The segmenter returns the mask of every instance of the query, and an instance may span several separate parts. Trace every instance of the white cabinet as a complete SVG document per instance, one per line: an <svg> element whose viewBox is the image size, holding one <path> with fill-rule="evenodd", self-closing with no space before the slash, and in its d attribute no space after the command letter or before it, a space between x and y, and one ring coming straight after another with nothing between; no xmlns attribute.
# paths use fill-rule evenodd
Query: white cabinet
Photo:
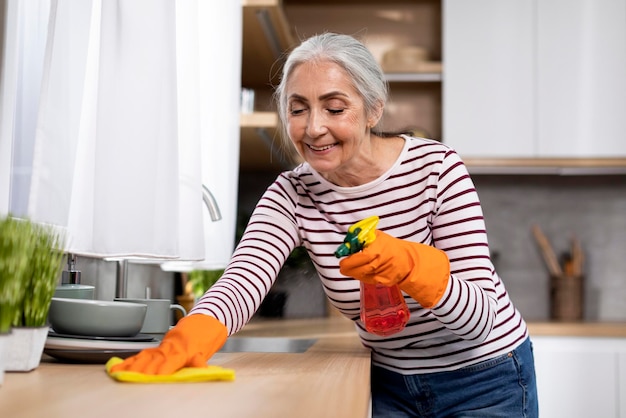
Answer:
<svg viewBox="0 0 626 418"><path fill-rule="evenodd" d="M538 0L536 24L537 31L536 58L537 62L536 85L538 152L543 156L609 157L626 154L626 0Z"/></svg>
<svg viewBox="0 0 626 418"><path fill-rule="evenodd" d="M443 141L455 147L463 157L517 157L598 158L626 156L626 10L626 0L513 0L504 2L497 0L444 0L444 94Z"/></svg>
<svg viewBox="0 0 626 418"><path fill-rule="evenodd" d="M532 1L466 0L445 0L443 14L444 21L443 52L444 72L443 95L443 134L444 142L453 146L462 156L497 157L510 157L533 154L534 150L533 73L532 26L533 12Z"/></svg>
<svg viewBox="0 0 626 418"><path fill-rule="evenodd" d="M620 376L620 380L619 391L617 395L619 404L621 409L620 412L620 417L626 416L626 352L623 351L618 354L617 360L618 364L617 371L618 376Z"/></svg>
<svg viewBox="0 0 626 418"><path fill-rule="evenodd" d="M616 338L558 337L537 336L531 337L533 342L537 379L540 414L541 418L585 418L592 417L615 418L626 417L626 397L624 393L626 384L626 364L626 339Z"/></svg>

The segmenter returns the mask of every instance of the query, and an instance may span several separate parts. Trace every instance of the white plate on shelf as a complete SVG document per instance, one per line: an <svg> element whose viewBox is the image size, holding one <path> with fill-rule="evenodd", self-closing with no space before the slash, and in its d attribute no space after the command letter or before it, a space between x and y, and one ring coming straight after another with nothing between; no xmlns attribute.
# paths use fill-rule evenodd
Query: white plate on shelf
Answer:
<svg viewBox="0 0 626 418"><path fill-rule="evenodd" d="M76 338L71 338L48 336L43 349L58 350L115 350L138 351L148 348L157 347L161 341L156 340L152 341L123 341L99 340Z"/></svg>

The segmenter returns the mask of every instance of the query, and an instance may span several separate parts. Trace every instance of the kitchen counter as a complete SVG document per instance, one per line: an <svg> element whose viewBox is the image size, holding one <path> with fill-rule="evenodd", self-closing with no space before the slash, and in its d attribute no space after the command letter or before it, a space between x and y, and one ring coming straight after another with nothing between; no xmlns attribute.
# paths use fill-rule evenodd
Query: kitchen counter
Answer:
<svg viewBox="0 0 626 418"><path fill-rule="evenodd" d="M531 337L536 336L593 337L620 338L626 337L626 323L622 322L529 322L528 326Z"/></svg>
<svg viewBox="0 0 626 418"><path fill-rule="evenodd" d="M208 363L234 369L237 377L231 382L181 383L177 384L135 384L115 382L106 375L102 365L63 364L45 356L37 370L26 373L5 373L4 383L0 388L0 416L16 418L26 417L67 418L80 416L121 418L143 416L161 417L165 416L178 417L210 416L223 418L232 417L340 417L367 417L369 409L369 351L362 347L351 322L338 317L314 320L266 321L251 322L236 336L268 336L302 338L317 338L316 343L304 353L216 353Z"/></svg>
<svg viewBox="0 0 626 418"><path fill-rule="evenodd" d="M270 320L251 322L237 336L274 337L272 336L315 337L328 335L335 336L352 331L354 325L342 317L332 316L327 318L300 320ZM574 322L532 321L527 323L531 336L542 336L600 337L613 337L617 338L626 337L626 322Z"/></svg>
<svg viewBox="0 0 626 418"><path fill-rule="evenodd" d="M105 374L103 365L64 364L45 356L38 368L30 373L6 373L4 383L0 388L0 416L19 418L44 416L48 418L81 416L98 417L174 416L259 417L366 417L369 410L369 352L361 346L351 321L336 316L326 318L278 320L253 320L236 337L270 337L315 338L317 342L304 353L216 353L209 363L234 369L237 377L234 382L220 382L169 384L132 384L115 382ZM578 323L532 322L528 324L532 336L626 337L626 323Z"/></svg>

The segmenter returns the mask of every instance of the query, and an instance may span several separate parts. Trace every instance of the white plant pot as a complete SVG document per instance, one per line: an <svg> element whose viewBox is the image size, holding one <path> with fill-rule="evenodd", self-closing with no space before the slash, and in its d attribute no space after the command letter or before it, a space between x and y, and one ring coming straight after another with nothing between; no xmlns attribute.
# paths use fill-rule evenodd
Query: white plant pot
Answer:
<svg viewBox="0 0 626 418"><path fill-rule="evenodd" d="M48 334L49 326L41 327L14 327L8 337L6 343L4 352L5 368L5 372L26 372L31 371L39 366Z"/></svg>
<svg viewBox="0 0 626 418"><path fill-rule="evenodd" d="M6 365L6 357L5 352L8 345L9 333L0 333L0 386L3 384Z"/></svg>

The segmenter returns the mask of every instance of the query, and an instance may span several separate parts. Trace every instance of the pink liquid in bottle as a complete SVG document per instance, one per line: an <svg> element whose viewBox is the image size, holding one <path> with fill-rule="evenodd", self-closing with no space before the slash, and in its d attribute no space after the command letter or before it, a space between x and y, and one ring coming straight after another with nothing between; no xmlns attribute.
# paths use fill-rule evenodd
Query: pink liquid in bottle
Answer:
<svg viewBox="0 0 626 418"><path fill-rule="evenodd" d="M401 291L398 286L394 286L388 287L380 284L372 285L361 282L360 292L361 298L361 309L360 314L361 320L365 325L368 332L383 336L394 334L404 329L408 321L409 315L409 311Z"/></svg>

